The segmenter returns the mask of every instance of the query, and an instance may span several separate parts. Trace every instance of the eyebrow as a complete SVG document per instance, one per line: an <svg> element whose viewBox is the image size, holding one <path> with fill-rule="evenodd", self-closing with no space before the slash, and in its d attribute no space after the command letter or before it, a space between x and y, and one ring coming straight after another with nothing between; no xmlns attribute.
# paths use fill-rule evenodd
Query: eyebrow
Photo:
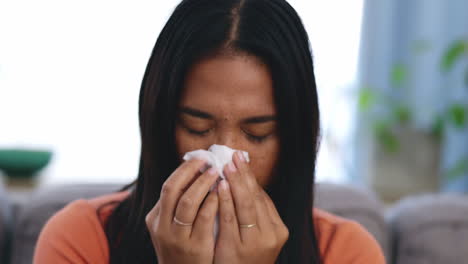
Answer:
<svg viewBox="0 0 468 264"><path fill-rule="evenodd" d="M211 114L204 112L203 111L188 107L182 107L180 110L180 112L186 114L196 117L204 119L208 119L212 120L216 119Z"/></svg>
<svg viewBox="0 0 468 264"><path fill-rule="evenodd" d="M216 118L214 116L208 113L204 112L200 110L189 107L182 107L180 110L181 113L187 114L197 118L213 120ZM272 115L265 115L263 116L256 116L247 118L243 120L242 119L242 123L247 124L255 124L276 121L276 116Z"/></svg>
<svg viewBox="0 0 468 264"><path fill-rule="evenodd" d="M243 123L248 124L253 124L264 123L269 122L276 121L276 117L271 115L266 115L264 116L260 116L248 118L244 120L243 119Z"/></svg>

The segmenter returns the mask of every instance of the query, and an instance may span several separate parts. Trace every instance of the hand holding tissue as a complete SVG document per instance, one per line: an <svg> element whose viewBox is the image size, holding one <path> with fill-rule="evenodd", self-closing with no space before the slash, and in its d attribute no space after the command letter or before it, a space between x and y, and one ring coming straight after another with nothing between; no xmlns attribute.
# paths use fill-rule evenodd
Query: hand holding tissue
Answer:
<svg viewBox="0 0 468 264"><path fill-rule="evenodd" d="M202 173L211 167L215 168L222 179L225 179L223 169L225 165L232 161L233 154L237 151L235 150L223 145L218 145L214 144L207 150L202 150L202 149L189 152L186 153L183 158L184 160L199 159L206 161L206 166L199 171ZM213 232L215 240L216 240L218 234L219 226L219 215L217 213L215 221L214 232ZM248 152L244 151L241 151L246 161L250 163ZM215 183L210 190L213 190L217 183Z"/></svg>

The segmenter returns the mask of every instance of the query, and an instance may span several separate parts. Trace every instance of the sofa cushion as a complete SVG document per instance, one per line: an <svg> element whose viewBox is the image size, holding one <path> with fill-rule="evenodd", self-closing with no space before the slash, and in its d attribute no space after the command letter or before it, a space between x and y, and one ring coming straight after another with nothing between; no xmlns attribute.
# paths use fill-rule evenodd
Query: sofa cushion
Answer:
<svg viewBox="0 0 468 264"><path fill-rule="evenodd" d="M376 196L371 192L365 189L349 185L343 185L324 183L319 183L316 188L316 195L315 202L316 206L339 216L353 220L359 223L370 232L379 243L386 257L388 258L389 240L388 228L387 227L383 210L383 206Z"/></svg>
<svg viewBox="0 0 468 264"><path fill-rule="evenodd" d="M10 243L12 224L12 211L9 200L7 197L7 192L3 186L0 182L0 263L7 263L10 254Z"/></svg>
<svg viewBox="0 0 468 264"><path fill-rule="evenodd" d="M112 184L97 184L92 185L85 184L81 185L70 185L49 187L41 189L34 193L28 201L21 205L17 216L13 240L11 262L17 264L30 264L32 261L35 245L42 228L50 217L56 212L72 201L81 198L85 199L94 197L119 190L123 186Z"/></svg>
<svg viewBox="0 0 468 264"><path fill-rule="evenodd" d="M468 196L449 194L440 195L427 195L415 197L410 197L403 200L396 206L390 209L387 216L393 232L393 263L402 264L436 264L440 263L449 264L467 263L468 259Z"/></svg>

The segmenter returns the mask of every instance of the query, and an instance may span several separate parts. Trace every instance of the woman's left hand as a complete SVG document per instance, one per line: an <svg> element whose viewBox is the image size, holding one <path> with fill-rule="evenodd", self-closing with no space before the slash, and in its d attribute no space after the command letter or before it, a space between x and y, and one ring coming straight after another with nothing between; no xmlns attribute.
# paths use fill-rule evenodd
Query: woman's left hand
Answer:
<svg viewBox="0 0 468 264"><path fill-rule="evenodd" d="M215 248L214 263L227 264L274 264L282 248L288 239L289 233L287 228L282 221L273 203L262 187L258 185L255 177L252 173L249 166L240 153L239 151L233 156L233 163L228 164L224 170L227 180L221 180L218 187L219 207L219 230L218 237Z"/></svg>

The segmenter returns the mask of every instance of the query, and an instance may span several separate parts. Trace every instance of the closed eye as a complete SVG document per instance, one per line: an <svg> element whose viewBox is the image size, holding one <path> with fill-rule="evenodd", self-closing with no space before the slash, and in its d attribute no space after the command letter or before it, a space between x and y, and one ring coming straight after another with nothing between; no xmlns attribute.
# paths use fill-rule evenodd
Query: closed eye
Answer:
<svg viewBox="0 0 468 264"><path fill-rule="evenodd" d="M184 129L189 133L194 135L203 136L209 132L213 127L213 122L215 121L208 120L200 117L185 113L182 113L178 118L177 123Z"/></svg>
<svg viewBox="0 0 468 264"><path fill-rule="evenodd" d="M257 143L261 143L262 142L269 137L267 136L263 136L259 137L259 136L248 135L249 138L253 141Z"/></svg>
<svg viewBox="0 0 468 264"><path fill-rule="evenodd" d="M209 131L210 132L211 129L204 130L202 131L191 129L187 127L185 127L185 128L189 133L197 135L202 136L206 135Z"/></svg>
<svg viewBox="0 0 468 264"><path fill-rule="evenodd" d="M272 135L270 134L265 135L261 136L257 136L252 134L245 131L243 131L247 136L249 139L250 140L256 143L260 143L262 142L270 136Z"/></svg>

